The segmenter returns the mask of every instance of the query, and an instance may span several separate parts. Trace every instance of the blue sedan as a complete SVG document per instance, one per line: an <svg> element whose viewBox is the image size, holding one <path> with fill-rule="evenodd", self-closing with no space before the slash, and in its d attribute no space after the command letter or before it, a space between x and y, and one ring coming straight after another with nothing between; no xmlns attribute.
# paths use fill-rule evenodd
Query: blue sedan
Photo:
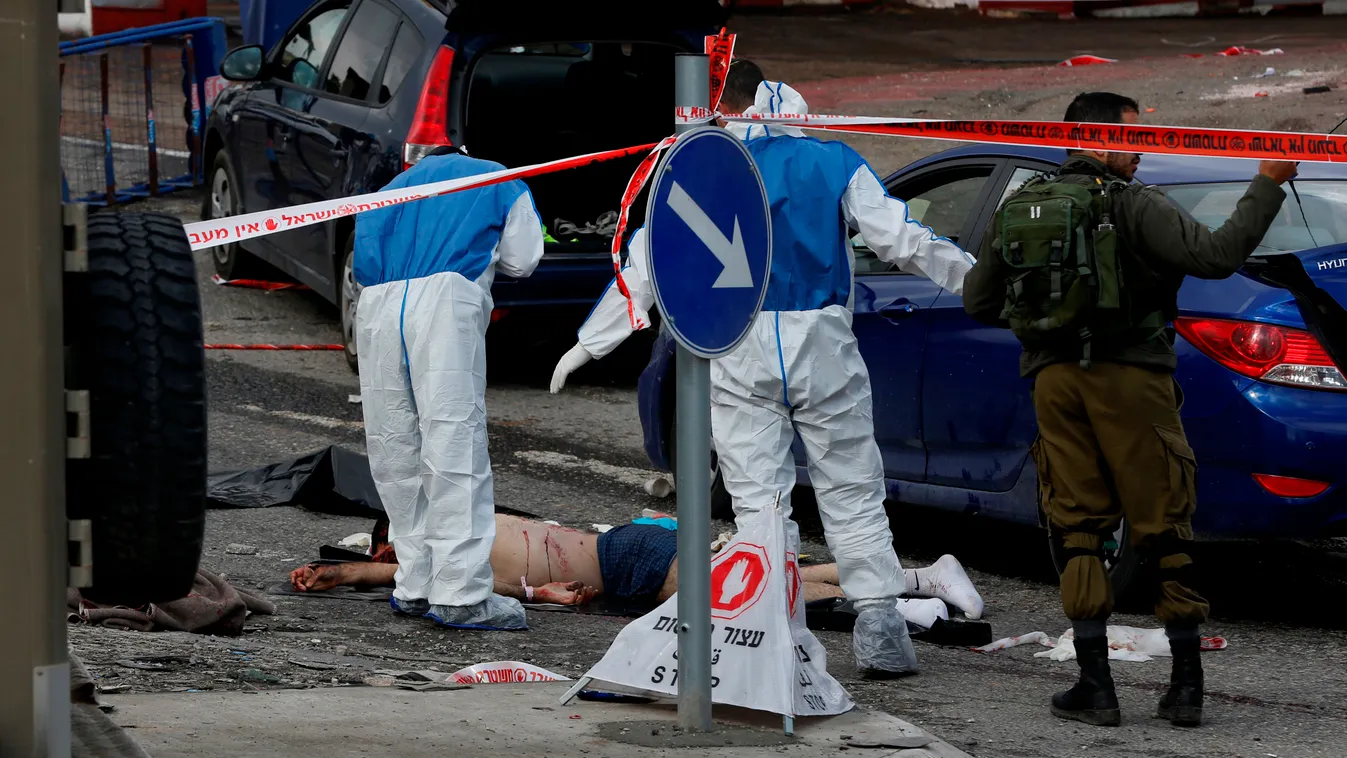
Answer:
<svg viewBox="0 0 1347 758"><path fill-rule="evenodd" d="M1312 333L1291 293L1245 274L1221 281L1187 279L1179 298L1178 378L1187 396L1181 413L1199 464L1200 506L1194 529L1208 537L1266 536L1303 537L1346 531L1347 508L1347 380L1328 353L1335 351ZM1041 523L1034 466L1028 455L1037 430L1027 381L1018 375L1019 343L1009 331L979 325L965 314L961 299L921 277L895 271L855 240L855 330L873 383L875 434L883 455L888 496L895 501L1031 525ZM975 252L1001 200L1034 174L1053 169L1065 158L1064 150L977 146L949 150L915 162L885 180L890 193L908 203L912 217ZM1317 286L1342 304L1347 280L1347 167L1303 163L1282 211L1263 242L1262 254L1295 251ZM1170 200L1214 228L1228 217L1257 169L1256 161L1145 156L1136 179L1163 187ZM639 405L647 453L657 467L673 470L674 341L661 333L639 385ZM1121 587L1136 569L1138 559L1127 550L1126 523L1108 546L1115 585ZM718 476L714 476L713 507L719 517L730 516L730 501ZM801 485L808 483L798 439L795 451Z"/></svg>

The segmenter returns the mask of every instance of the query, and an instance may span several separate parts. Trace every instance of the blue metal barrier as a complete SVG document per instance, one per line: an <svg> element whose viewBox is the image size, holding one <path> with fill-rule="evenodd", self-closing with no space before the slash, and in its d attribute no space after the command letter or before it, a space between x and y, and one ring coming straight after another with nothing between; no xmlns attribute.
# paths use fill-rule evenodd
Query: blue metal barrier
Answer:
<svg viewBox="0 0 1347 758"><path fill-rule="evenodd" d="M224 20L212 17L181 20L60 43L62 168L73 201L96 205L111 205L201 184L204 179L201 151L202 134L211 103L224 83L217 73L227 48ZM182 131L163 128L173 121L156 115L181 111Z"/></svg>

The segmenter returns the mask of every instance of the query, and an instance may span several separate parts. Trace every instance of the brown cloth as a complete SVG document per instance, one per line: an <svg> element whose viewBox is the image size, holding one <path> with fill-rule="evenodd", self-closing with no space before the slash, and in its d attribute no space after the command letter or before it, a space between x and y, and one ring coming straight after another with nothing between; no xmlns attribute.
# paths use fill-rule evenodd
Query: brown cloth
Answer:
<svg viewBox="0 0 1347 758"><path fill-rule="evenodd" d="M1103 545L1126 516L1131 544L1157 564L1160 587L1155 612L1168 627L1194 627L1206 621L1209 604L1193 589L1191 548L1193 536L1191 520L1196 504L1196 463L1180 419L1181 394L1168 371L1114 363L1096 363L1087 371L1070 362L1046 366L1037 376L1033 393L1040 435L1032 450L1038 467L1041 499L1054 540L1060 540L1068 559L1061 577L1061 597L1069 620L1105 620L1112 613L1113 597L1103 558Z"/></svg>
<svg viewBox="0 0 1347 758"><path fill-rule="evenodd" d="M77 589L67 591L68 621L136 631L180 631L223 636L239 636L249 613L270 615L275 613L275 604L247 591L236 588L215 574L201 568L197 574L192 590L186 597L166 603L152 604L139 608L97 604L84 599Z"/></svg>

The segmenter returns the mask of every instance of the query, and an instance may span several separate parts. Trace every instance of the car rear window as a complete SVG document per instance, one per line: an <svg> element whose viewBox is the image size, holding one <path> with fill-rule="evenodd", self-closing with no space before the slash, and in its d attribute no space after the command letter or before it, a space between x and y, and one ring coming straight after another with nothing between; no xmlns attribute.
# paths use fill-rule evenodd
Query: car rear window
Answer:
<svg viewBox="0 0 1347 758"><path fill-rule="evenodd" d="M1287 198L1259 248L1263 252L1287 252L1347 242L1347 182L1340 181L1294 182L1294 190L1287 184ZM1162 188L1167 197L1211 229L1219 228L1230 216L1249 185L1242 183L1212 183L1168 186Z"/></svg>

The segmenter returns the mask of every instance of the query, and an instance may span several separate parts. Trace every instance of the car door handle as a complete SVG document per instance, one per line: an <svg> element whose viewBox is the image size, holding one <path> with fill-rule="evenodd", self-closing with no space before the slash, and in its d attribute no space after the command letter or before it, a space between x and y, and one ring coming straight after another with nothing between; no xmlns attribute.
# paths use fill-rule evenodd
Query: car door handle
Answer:
<svg viewBox="0 0 1347 758"><path fill-rule="evenodd" d="M907 318L915 314L918 310L917 306L908 302L898 302L878 309L879 315L887 320L894 322Z"/></svg>

